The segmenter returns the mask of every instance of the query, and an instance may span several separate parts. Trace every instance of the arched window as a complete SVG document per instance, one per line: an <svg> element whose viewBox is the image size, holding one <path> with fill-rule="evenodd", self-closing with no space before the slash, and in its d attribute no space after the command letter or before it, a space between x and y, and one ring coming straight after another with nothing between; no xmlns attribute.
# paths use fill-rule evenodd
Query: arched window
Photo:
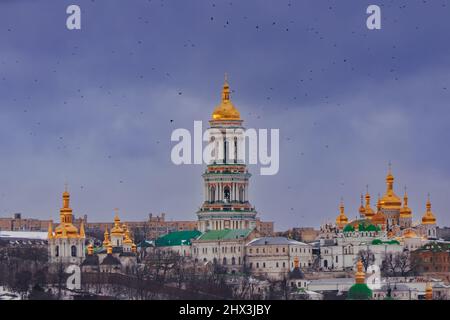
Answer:
<svg viewBox="0 0 450 320"><path fill-rule="evenodd" d="M235 257L232 257L232 262L231 260L232 265L235 265L236 264L236 260Z"/></svg>
<svg viewBox="0 0 450 320"><path fill-rule="evenodd" d="M227 260L225 256L223 259L223 265L227 265Z"/></svg>
<svg viewBox="0 0 450 320"><path fill-rule="evenodd" d="M76 257L77 255L77 247L73 245L72 247L71 245L71 255L72 257Z"/></svg>
<svg viewBox="0 0 450 320"><path fill-rule="evenodd" d="M57 245L55 249L55 257L59 257L59 246Z"/></svg>
<svg viewBox="0 0 450 320"><path fill-rule="evenodd" d="M238 148L237 137L234 137L234 163L237 163L238 155Z"/></svg>
<svg viewBox="0 0 450 320"><path fill-rule="evenodd" d="M241 187L239 189L239 200L240 202L244 202L244 189L245 188Z"/></svg>
<svg viewBox="0 0 450 320"><path fill-rule="evenodd" d="M214 258L213 260L213 264L217 264L217 258Z"/></svg>
<svg viewBox="0 0 450 320"><path fill-rule="evenodd" d="M210 202L214 202L215 200L215 188L213 185L210 189Z"/></svg>
<svg viewBox="0 0 450 320"><path fill-rule="evenodd" d="M224 198L226 201L230 201L230 189L227 185L224 189Z"/></svg>

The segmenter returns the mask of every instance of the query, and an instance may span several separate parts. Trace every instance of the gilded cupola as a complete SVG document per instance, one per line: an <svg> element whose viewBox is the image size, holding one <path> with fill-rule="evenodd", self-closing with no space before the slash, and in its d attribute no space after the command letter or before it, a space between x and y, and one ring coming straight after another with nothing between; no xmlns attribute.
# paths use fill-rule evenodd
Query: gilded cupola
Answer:
<svg viewBox="0 0 450 320"><path fill-rule="evenodd" d="M394 181L394 176L392 175L391 164L389 164L389 168L388 173L386 177L386 183L387 187L386 192L382 198L381 200L381 204L383 209L395 210L399 210L401 207L401 200L395 193L393 189Z"/></svg>
<svg viewBox="0 0 450 320"><path fill-rule="evenodd" d="M116 213L114 219L114 225L112 229L111 230L111 236L122 236L124 235L124 231L120 224L120 219L117 212L117 208L116 210Z"/></svg>
<svg viewBox="0 0 450 320"><path fill-rule="evenodd" d="M338 228L342 229L348 223L348 219L345 214L343 200L341 199L340 205L339 210L340 208L340 212L337 218L336 219L336 224Z"/></svg>
<svg viewBox="0 0 450 320"><path fill-rule="evenodd" d="M422 218L422 224L436 224L436 219L432 211L431 210L431 204L430 197L428 194L428 197L426 205L426 211L423 217Z"/></svg>
<svg viewBox="0 0 450 320"><path fill-rule="evenodd" d="M370 203L371 197L368 190L368 186L367 189L365 197L366 204L365 205L365 216L367 219L371 219L375 213L371 207Z"/></svg>
<svg viewBox="0 0 450 320"><path fill-rule="evenodd" d="M400 210L400 218L411 218L412 216L412 211L408 206L408 197L406 189L406 187L405 186L405 190L404 197L403 206Z"/></svg>
<svg viewBox="0 0 450 320"><path fill-rule="evenodd" d="M386 217L382 211L381 208L381 201L380 197L378 197L377 206L377 212L372 218L372 222L374 225L378 225L385 226L386 224Z"/></svg>
<svg viewBox="0 0 450 320"><path fill-rule="evenodd" d="M212 120L240 120L240 114L231 101L230 96L230 88L227 80L227 76L225 74L225 79L222 91L222 97L221 104L217 106L212 114Z"/></svg>
<svg viewBox="0 0 450 320"><path fill-rule="evenodd" d="M355 283L358 284L364 284L365 282L365 273L363 270L363 264L361 260L358 260L357 265L357 271L355 274Z"/></svg>
<svg viewBox="0 0 450 320"><path fill-rule="evenodd" d="M60 238L85 238L84 231L84 227L82 232L78 233L78 229L73 225L73 217L72 210L70 207L70 196L66 186L66 190L63 194L63 205L60 211L60 223L55 229L54 235L50 235L50 229L49 232L49 237Z"/></svg>
<svg viewBox="0 0 450 320"><path fill-rule="evenodd" d="M107 227L105 229L104 236L103 247L107 247L110 243L109 235Z"/></svg>
<svg viewBox="0 0 450 320"><path fill-rule="evenodd" d="M365 216L364 198L363 194L361 193L360 203L359 212L360 216L363 217Z"/></svg>

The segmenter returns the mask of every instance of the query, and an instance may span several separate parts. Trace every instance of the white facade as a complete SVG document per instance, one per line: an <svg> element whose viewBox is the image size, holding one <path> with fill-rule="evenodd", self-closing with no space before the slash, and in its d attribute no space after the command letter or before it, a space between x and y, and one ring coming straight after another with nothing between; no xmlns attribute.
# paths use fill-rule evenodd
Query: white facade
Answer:
<svg viewBox="0 0 450 320"><path fill-rule="evenodd" d="M312 247L307 244L293 240L281 237L264 237L255 239L248 243L245 248L246 260L246 265L251 274L277 280L283 279L295 267L295 261L298 261L298 267L303 268L307 268L311 266L313 261L312 252Z"/></svg>

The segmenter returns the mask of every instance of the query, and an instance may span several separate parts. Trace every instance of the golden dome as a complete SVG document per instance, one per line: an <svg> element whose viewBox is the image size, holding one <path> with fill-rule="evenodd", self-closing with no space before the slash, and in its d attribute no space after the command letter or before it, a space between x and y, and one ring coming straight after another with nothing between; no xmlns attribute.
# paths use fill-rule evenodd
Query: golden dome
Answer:
<svg viewBox="0 0 450 320"><path fill-rule="evenodd" d="M365 214L365 208L363 204L363 201L364 197L362 193L361 195L361 203L359 208L359 212L361 216L364 216Z"/></svg>
<svg viewBox="0 0 450 320"><path fill-rule="evenodd" d="M429 196L426 204L426 211L423 217L422 218L422 224L436 224L436 219L432 211L431 210L431 204Z"/></svg>
<svg viewBox="0 0 450 320"><path fill-rule="evenodd" d="M230 99L230 89L225 75L225 80L222 92L222 99L221 104L217 106L212 114L212 120L240 120L240 114L238 110L234 106Z"/></svg>
<svg viewBox="0 0 450 320"><path fill-rule="evenodd" d="M381 201L382 200L378 199L377 208L377 212L372 218L372 223L375 225L385 225L386 223L386 218L384 214L381 209Z"/></svg>
<svg viewBox="0 0 450 320"><path fill-rule="evenodd" d="M412 216L412 211L408 206L408 197L406 191L406 187L405 190L403 206L400 210L400 218L411 218Z"/></svg>
<svg viewBox="0 0 450 320"><path fill-rule="evenodd" d="M370 205L370 201L371 197L367 190L365 197L366 202L365 211L365 217L369 219L373 218L374 212Z"/></svg>
<svg viewBox="0 0 450 320"><path fill-rule="evenodd" d="M104 235L103 247L107 247L110 243L109 236L109 234L106 226L105 230Z"/></svg>
<svg viewBox="0 0 450 320"><path fill-rule="evenodd" d="M355 282L358 284L364 284L365 282L365 274L363 270L363 264L361 260L358 260L357 265L357 271L355 274Z"/></svg>
<svg viewBox="0 0 450 320"><path fill-rule="evenodd" d="M388 174L386 178L387 189L385 195L382 197L381 202L382 208L391 209L400 209L401 207L401 199L397 196L393 190L394 177L391 172L391 168L389 164L389 170Z"/></svg>
<svg viewBox="0 0 450 320"><path fill-rule="evenodd" d="M133 242L130 237L130 234L128 229L126 229L125 234L125 238L123 242L125 244L129 244L129 245L133 244Z"/></svg>
<svg viewBox="0 0 450 320"><path fill-rule="evenodd" d="M114 219L114 225L112 229L111 230L111 236L123 236L124 232L123 228L120 225L120 219L117 212L116 213Z"/></svg>
<svg viewBox="0 0 450 320"><path fill-rule="evenodd" d="M344 205L342 201L341 200L340 207L340 213L336 219L336 226L337 224L338 228L342 228L348 223L348 219L345 214L344 209Z"/></svg>
<svg viewBox="0 0 450 320"><path fill-rule="evenodd" d="M403 237L406 238L414 238L418 237L416 232L411 229L407 229L403 234Z"/></svg>
<svg viewBox="0 0 450 320"><path fill-rule="evenodd" d="M78 230L73 224L73 217L72 210L70 207L70 195L66 188L63 194L63 206L60 210L60 223L55 229L54 238L85 238L84 232L84 228L79 235ZM49 238L51 231L49 227Z"/></svg>

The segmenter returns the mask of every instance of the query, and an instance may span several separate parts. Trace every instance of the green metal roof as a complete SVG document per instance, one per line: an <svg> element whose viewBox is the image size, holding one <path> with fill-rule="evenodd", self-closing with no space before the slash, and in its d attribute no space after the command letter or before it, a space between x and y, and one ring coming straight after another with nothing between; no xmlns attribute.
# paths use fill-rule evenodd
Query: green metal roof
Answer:
<svg viewBox="0 0 450 320"><path fill-rule="evenodd" d="M198 238L198 240L228 240L244 238L248 236L251 232L254 229L224 229L222 230L213 230L205 232L205 233Z"/></svg>
<svg viewBox="0 0 450 320"><path fill-rule="evenodd" d="M180 231L174 232L164 235L160 237L155 240L155 244L157 247L166 246L191 245L191 239L196 238L200 235L201 235L201 232L197 230L189 230L187 231Z"/></svg>
<svg viewBox="0 0 450 320"><path fill-rule="evenodd" d="M370 300L372 297L372 290L365 283L363 284L354 284L349 290L347 295L347 299L350 300Z"/></svg>

